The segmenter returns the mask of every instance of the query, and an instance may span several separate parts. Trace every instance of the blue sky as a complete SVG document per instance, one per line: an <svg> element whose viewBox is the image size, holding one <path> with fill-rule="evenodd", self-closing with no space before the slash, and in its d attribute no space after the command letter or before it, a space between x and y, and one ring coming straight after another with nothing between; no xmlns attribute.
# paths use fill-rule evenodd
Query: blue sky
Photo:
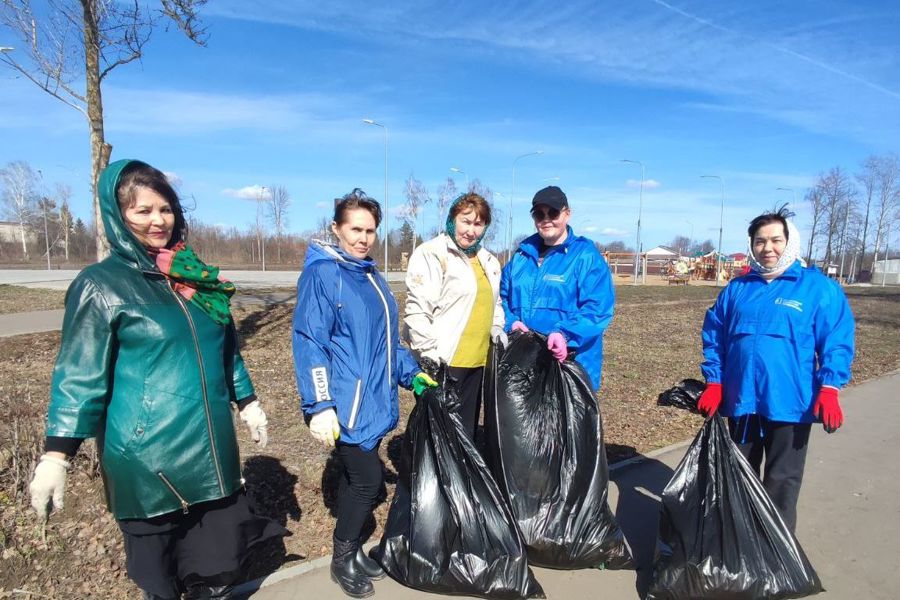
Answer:
<svg viewBox="0 0 900 600"><path fill-rule="evenodd" d="M176 175L199 220L245 228L254 220L254 186L284 185L292 195L289 230L311 230L334 199L356 186L383 200L383 130L362 124L362 118L373 118L389 127L389 202L393 212L403 200L404 180L412 173L433 193L451 175L462 189L466 176L449 172L455 166L499 192L495 200L506 216L515 157L539 149L545 153L518 161L513 211L516 235L532 229L528 213L532 194L544 185L558 184L569 196L576 231L605 243L619 238L634 246L640 168L621 159L641 160L646 167L642 234L644 249L693 232L694 239L718 238L720 183L699 175L719 175L725 183L725 251L743 251L747 221L776 202L789 202L795 189L799 227L805 235L808 213L801 198L818 173L836 165L854 172L866 155L900 151L900 12L888 2L782 1L734 2L637 0L626 2L393 2L257 2L214 0L202 13L210 34L208 48L196 47L175 32L156 31L142 62L117 68L105 82L106 133L115 158L137 157ZM75 192L74 213L89 217L87 126L82 116L3 67L0 76L0 164L21 159L42 170L46 184L68 182ZM429 229L438 221L433 204L424 215ZM0 45L17 45L8 33L0 29Z"/></svg>

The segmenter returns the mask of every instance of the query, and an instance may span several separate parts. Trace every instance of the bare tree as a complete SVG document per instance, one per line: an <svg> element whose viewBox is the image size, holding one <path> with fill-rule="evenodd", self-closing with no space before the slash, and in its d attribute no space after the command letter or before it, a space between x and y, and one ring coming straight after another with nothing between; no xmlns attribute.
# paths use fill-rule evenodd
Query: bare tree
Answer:
<svg viewBox="0 0 900 600"><path fill-rule="evenodd" d="M438 196L437 200L438 216L437 231L443 231L446 218L446 210L450 203L457 197L458 193L455 181L449 176L445 183L438 188Z"/></svg>
<svg viewBox="0 0 900 600"><path fill-rule="evenodd" d="M0 171L0 179L3 185L2 199L4 212L7 217L19 224L23 258L28 260L28 252L26 240L26 232L29 222L36 211L37 198L36 193L37 178L35 173L27 162L21 161L13 161Z"/></svg>
<svg viewBox="0 0 900 600"><path fill-rule="evenodd" d="M418 219L427 204L431 202L431 198L426 188L423 183L415 178L411 173L406 182L404 193L406 198L406 203L403 208L402 212L401 219L410 224L412 231L412 251L414 252L419 234Z"/></svg>
<svg viewBox="0 0 900 600"><path fill-rule="evenodd" d="M886 238L899 204L900 204L900 159L895 155L889 155L878 160L877 178L878 182L878 192L876 208L877 214L876 236L873 257L873 270L882 244L889 242Z"/></svg>
<svg viewBox="0 0 900 600"><path fill-rule="evenodd" d="M171 21L190 39L203 47L206 43L206 33L200 24L197 12L208 0L160 0L160 7L152 11L137 2L122 2L118 0L80 0L76 2L50 0L38 10L33 9L31 0L3 0L0 4L0 23L19 37L23 44L21 51L0 54L0 61L19 72L48 94L82 113L88 122L91 148L97 259L101 259L108 251L100 215L97 185L100 173L108 163L112 148L105 138L101 87L105 78L117 67L140 59L154 27L163 19Z"/></svg>
<svg viewBox="0 0 900 600"><path fill-rule="evenodd" d="M824 209L825 207L824 196L820 187L816 185L807 191L806 198L806 202L810 205L810 209L812 214L812 220L807 252L806 257L807 262L811 264L814 262L813 255L814 242L819 230L819 224L824 218Z"/></svg>
<svg viewBox="0 0 900 600"><path fill-rule="evenodd" d="M287 212L291 205L291 199L286 187L275 185L269 188L270 192L267 205L268 217L272 224L277 240L277 261L280 265L282 258L281 249L284 233L288 223Z"/></svg>
<svg viewBox="0 0 900 600"><path fill-rule="evenodd" d="M826 174L820 174L815 187L820 191L822 204L820 212L819 231L826 239L825 260L826 264L830 263L835 256L834 244L841 236L854 195L854 189L846 173L839 167L834 167Z"/></svg>
<svg viewBox="0 0 900 600"><path fill-rule="evenodd" d="M69 201L72 195L71 189L68 185L62 184L57 184L56 189L56 196L59 203L59 218L60 234L56 237L63 240L65 251L65 260L68 262L70 258L70 235L73 225L73 220L69 205Z"/></svg>
<svg viewBox="0 0 900 600"><path fill-rule="evenodd" d="M878 169L880 160L877 156L871 155L862 163L862 171L856 175L856 179L861 188L862 194L861 203L863 208L861 230L860 229L861 239L859 247L859 256L855 274L857 276L863 268L863 261L866 251L870 217L873 199L875 198L878 181Z"/></svg>

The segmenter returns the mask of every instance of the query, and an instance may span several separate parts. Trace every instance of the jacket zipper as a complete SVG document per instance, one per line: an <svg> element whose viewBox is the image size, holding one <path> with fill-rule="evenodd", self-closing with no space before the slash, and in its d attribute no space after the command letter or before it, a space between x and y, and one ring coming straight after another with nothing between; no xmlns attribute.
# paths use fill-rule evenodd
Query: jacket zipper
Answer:
<svg viewBox="0 0 900 600"><path fill-rule="evenodd" d="M182 507L183 514L188 514L189 504L177 490L164 474L161 470L157 474L158 476L163 482L178 499Z"/></svg>
<svg viewBox="0 0 900 600"><path fill-rule="evenodd" d="M387 386L388 398L391 398L392 381L391 358L392 343L391 336L391 328L389 308L385 298L382 292L370 272L366 274L368 278L374 287L380 298L384 307L386 324L387 356L387 375L386 380Z"/></svg>
<svg viewBox="0 0 900 600"><path fill-rule="evenodd" d="M352 406L348 424L348 429L352 429L354 428L358 410L361 396L361 379L357 380L356 390Z"/></svg>
<svg viewBox="0 0 900 600"><path fill-rule="evenodd" d="M209 404L204 366L198 338L194 322L185 303L178 293L167 284L166 286L172 293L175 297L177 302L182 309L188 321L194 343L200 373L202 393L212 456L215 467L219 485L220 493L224 496L225 492L222 474L212 424L211 413Z"/></svg>

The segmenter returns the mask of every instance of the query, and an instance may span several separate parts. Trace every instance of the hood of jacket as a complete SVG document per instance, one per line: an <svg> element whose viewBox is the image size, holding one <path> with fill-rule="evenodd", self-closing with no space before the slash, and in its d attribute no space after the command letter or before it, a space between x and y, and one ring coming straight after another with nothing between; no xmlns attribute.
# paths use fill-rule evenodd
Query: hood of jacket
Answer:
<svg viewBox="0 0 900 600"><path fill-rule="evenodd" d="M362 259L354 257L347 253L337 245L319 240L314 240L309 244L304 264L305 269L318 262L324 261L335 262L341 267L351 271L356 271L364 273L377 270L377 266L373 259L369 257Z"/></svg>
<svg viewBox="0 0 900 600"><path fill-rule="evenodd" d="M157 270L155 262L144 247L129 229L124 220L120 211L116 194L117 186L123 170L132 163L146 164L132 159L124 159L110 163L101 174L98 185L101 214L105 232L112 253L126 262L142 270Z"/></svg>

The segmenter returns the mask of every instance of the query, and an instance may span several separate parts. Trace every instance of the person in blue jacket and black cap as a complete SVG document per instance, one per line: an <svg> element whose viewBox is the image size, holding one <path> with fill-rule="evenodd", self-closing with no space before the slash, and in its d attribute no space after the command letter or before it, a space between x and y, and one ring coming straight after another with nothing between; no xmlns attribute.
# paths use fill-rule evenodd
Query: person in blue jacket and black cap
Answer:
<svg viewBox="0 0 900 600"><path fill-rule="evenodd" d="M397 303L369 255L382 215L380 204L358 189L336 201L332 229L339 243L311 242L298 286L297 302L293 319L293 354L302 410L309 420L310 434L328 447L335 447L342 465L331 569L332 578L349 597L366 597L375 593L371 580L384 577L384 570L361 550L359 538L383 483L383 467L377 451L384 436L396 427L399 418L398 383L419 393L436 384L400 344Z"/></svg>
<svg viewBox="0 0 900 600"><path fill-rule="evenodd" d="M818 420L829 434L837 430L844 421L838 397L840 389L849 382L854 351L854 319L845 294L838 284L814 267L805 267L800 258L800 236L785 206L777 211L764 213L752 220L748 229L751 272L732 281L719 295L713 307L707 311L702 332L704 361L701 368L708 384L698 403L698 409L709 417L717 412L728 418L732 437L758 474L765 457L764 487L792 532L796 529L796 511L811 427Z"/></svg>
<svg viewBox="0 0 900 600"><path fill-rule="evenodd" d="M559 187L549 186L536 193L533 199L531 213L537 232L523 241L503 270L500 290L508 331L535 331L547 336L548 348L559 362L565 361L570 352L575 352L575 360L583 366L596 392L599 388L603 353L603 335L613 316L614 296L612 280L607 264L591 240L575 234L568 224L571 213L566 195Z"/></svg>

